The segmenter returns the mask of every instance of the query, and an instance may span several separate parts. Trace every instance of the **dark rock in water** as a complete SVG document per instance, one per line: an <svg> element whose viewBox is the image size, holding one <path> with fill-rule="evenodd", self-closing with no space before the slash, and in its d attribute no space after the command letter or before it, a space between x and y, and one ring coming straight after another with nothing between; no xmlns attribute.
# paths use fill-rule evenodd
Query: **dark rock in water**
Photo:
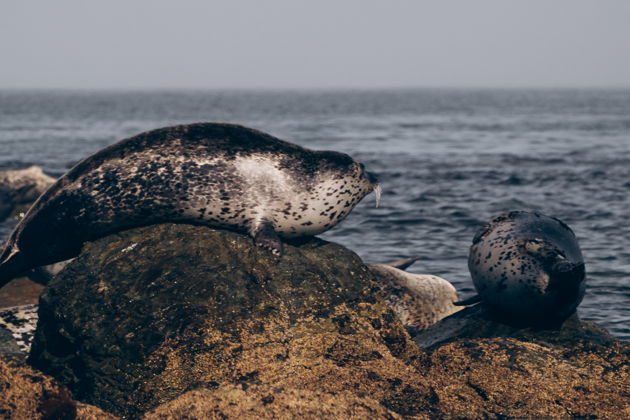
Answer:
<svg viewBox="0 0 630 420"><path fill-rule="evenodd" d="M39 166L32 166L25 169L0 171L0 221L5 219L10 216L16 216L21 212L26 212L32 203L49 187L54 183L55 179L45 174Z"/></svg>
<svg viewBox="0 0 630 420"><path fill-rule="evenodd" d="M351 393L358 398L377 402L389 411L403 415L430 413L433 394L413 366L419 364L419 351L395 316L377 295L368 270L356 255L341 246L313 238L287 245L281 259L254 245L252 239L238 233L188 225L163 224L125 231L85 245L83 252L51 281L40 299L40 321L29 361L69 387L76 398L122 416L134 417L193 390L257 389L267 393L257 409L276 407L271 400L276 392L280 401L293 398L290 390L300 390L314 398L310 408L317 407L316 400L329 401L334 394Z"/></svg>
<svg viewBox="0 0 630 420"><path fill-rule="evenodd" d="M555 328L547 329L519 328L501 323L482 305L466 309L448 317L416 336L414 341L427 349L428 357L422 371L425 383L431 384L439 402L436 410L438 417L457 418L630 418L630 344L619 341L591 322L582 322L574 315Z"/></svg>

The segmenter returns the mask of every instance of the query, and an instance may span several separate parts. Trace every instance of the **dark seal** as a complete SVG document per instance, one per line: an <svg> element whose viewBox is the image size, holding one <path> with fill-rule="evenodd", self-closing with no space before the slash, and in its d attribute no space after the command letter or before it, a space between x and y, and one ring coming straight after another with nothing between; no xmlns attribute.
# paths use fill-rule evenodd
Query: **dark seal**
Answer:
<svg viewBox="0 0 630 420"><path fill-rule="evenodd" d="M459 304L470 304L482 301L496 312L523 323L550 323L563 320L575 312L585 293L585 269L582 254L575 235L567 225L558 219L534 212L514 211L494 218L475 235L469 254L468 264L472 279L478 295Z"/></svg>
<svg viewBox="0 0 630 420"><path fill-rule="evenodd" d="M16 276L31 268L69 259L79 254L83 243L127 228L163 222L194 223L233 229L249 233L258 245L279 255L283 252L280 239L314 235L324 232L346 217L356 204L371 191L381 192L376 178L346 154L329 151L314 151L281 140L264 133L238 125L199 123L156 129L121 141L83 160L57 181L40 197L13 231L0 254L0 287Z"/></svg>

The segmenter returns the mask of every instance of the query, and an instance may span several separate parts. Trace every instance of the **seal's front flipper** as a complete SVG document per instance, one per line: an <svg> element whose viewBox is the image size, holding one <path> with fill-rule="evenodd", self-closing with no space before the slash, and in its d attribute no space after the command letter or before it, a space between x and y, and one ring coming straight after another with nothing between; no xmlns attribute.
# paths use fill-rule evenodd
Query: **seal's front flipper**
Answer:
<svg viewBox="0 0 630 420"><path fill-rule="evenodd" d="M254 239L256 245L271 251L275 255L280 257L283 253L283 246L281 241L278 235L275 231L272 223L268 222L261 222L257 229L253 235Z"/></svg>

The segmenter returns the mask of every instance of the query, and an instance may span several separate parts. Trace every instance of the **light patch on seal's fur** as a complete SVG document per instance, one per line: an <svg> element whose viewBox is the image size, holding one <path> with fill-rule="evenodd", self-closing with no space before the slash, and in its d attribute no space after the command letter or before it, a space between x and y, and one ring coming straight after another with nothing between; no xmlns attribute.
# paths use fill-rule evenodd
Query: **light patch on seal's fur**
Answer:
<svg viewBox="0 0 630 420"><path fill-rule="evenodd" d="M240 173L247 176L253 184L257 184L261 186L272 186L276 189L283 191L288 191L296 189L290 183L286 174L277 167L277 162L261 155L252 155L254 156L239 157L235 159L234 166Z"/></svg>
<svg viewBox="0 0 630 420"><path fill-rule="evenodd" d="M9 330L16 341L18 346L23 352L28 353L31 347L35 330L37 325L38 315L37 310L39 309L37 304L25 305L0 309L0 324Z"/></svg>
<svg viewBox="0 0 630 420"><path fill-rule="evenodd" d="M262 221L271 222L279 235L286 238L308 235L315 235L323 232L344 218L359 200L372 189L372 185L366 183L362 185L350 174L344 177L338 177L330 173L318 173L309 183L309 187L305 188L306 180L288 176L287 171L279 168L279 161L267 155L249 155L235 158L233 165L236 173L242 174L245 195L240 199L253 203L245 210L246 218L251 220L251 227L254 232ZM363 190L364 194L356 194L357 190Z"/></svg>

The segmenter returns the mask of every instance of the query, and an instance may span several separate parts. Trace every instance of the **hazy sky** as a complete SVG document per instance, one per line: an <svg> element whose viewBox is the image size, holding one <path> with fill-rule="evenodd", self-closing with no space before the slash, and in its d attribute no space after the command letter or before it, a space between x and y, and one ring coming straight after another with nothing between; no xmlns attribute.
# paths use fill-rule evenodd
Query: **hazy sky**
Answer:
<svg viewBox="0 0 630 420"><path fill-rule="evenodd" d="M228 0L112 0L99 2L84 0L63 0L47 1L5 0L0 3L0 88L48 87L53 88L273 88L403 87L618 86L630 87L630 0L462 0L458 1L384 0Z"/></svg>

